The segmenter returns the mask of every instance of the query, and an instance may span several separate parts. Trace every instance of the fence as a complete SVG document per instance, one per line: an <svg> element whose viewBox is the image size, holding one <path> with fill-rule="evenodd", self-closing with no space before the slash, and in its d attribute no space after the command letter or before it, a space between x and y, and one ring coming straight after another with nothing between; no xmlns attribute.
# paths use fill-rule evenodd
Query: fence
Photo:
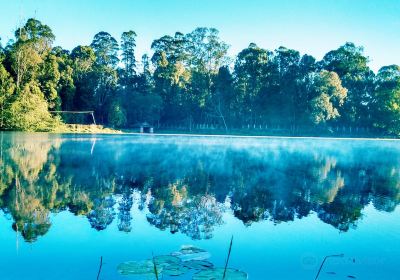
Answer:
<svg viewBox="0 0 400 280"><path fill-rule="evenodd" d="M377 129L372 127L362 126L346 126L342 125L318 127L312 126L300 126L276 124L240 124L242 125L228 127L228 132L267 134L277 135L275 134L290 135L337 135L362 136L379 134L381 132ZM218 123L195 123L190 126L186 123L182 122L183 123L160 123L155 129L162 130L202 132L220 132L222 133L226 132L225 126Z"/></svg>

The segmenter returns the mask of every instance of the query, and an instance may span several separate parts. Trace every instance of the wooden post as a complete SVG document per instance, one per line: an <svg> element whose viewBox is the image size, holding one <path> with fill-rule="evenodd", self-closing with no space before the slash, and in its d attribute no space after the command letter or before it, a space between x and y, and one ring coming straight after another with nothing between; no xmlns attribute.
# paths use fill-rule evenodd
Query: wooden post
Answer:
<svg viewBox="0 0 400 280"><path fill-rule="evenodd" d="M93 120L94 125L96 125L95 117L93 112L91 112L91 113Z"/></svg>

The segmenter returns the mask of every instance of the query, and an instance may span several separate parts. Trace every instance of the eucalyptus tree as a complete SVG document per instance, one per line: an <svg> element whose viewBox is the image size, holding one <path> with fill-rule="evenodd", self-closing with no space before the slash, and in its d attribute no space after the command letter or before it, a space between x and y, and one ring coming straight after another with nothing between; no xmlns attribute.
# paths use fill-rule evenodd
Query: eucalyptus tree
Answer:
<svg viewBox="0 0 400 280"><path fill-rule="evenodd" d="M194 117L199 120L211 114L212 116L216 112L211 108L215 107L215 104L211 104L215 93L214 81L220 68L229 64L229 60L227 53L229 46L219 38L219 31L214 28L203 28L197 28L193 31L185 36L186 40L186 49L188 56L188 65L191 73L189 101L190 111L189 109L190 114L189 118L190 120ZM197 116L193 114L197 112Z"/></svg>
<svg viewBox="0 0 400 280"><path fill-rule="evenodd" d="M92 47L95 53L96 57L96 61L98 65L112 67L110 68L115 68L119 62L118 53L119 48L118 43L115 38L113 38L108 32L101 31L95 35L92 42L90 46Z"/></svg>
<svg viewBox="0 0 400 280"><path fill-rule="evenodd" d="M142 63L141 61L142 68L137 74L135 78L135 82L136 86L134 94L130 96L128 96L124 102L124 104L127 109L127 119L128 125L144 122L148 122L153 124L157 124L160 120L160 114L162 107L162 99L158 92L154 92L154 85L153 81L152 72L150 68L150 60L147 54L142 55Z"/></svg>
<svg viewBox="0 0 400 280"><path fill-rule="evenodd" d="M310 102L310 116L313 123L318 124L323 124L330 120L336 119L340 116L339 112L339 108L343 105L346 98L348 90L342 86L342 83L337 73L323 70L316 75L313 83L314 87L314 96Z"/></svg>
<svg viewBox="0 0 400 280"><path fill-rule="evenodd" d="M301 57L299 64L299 74L296 81L297 85L297 92L293 97L293 101L296 105L293 112L293 120L294 130L296 130L302 125L309 124L310 119L308 113L309 113L308 106L310 102L313 97L313 83L317 70L317 66L316 59L312 56L306 54Z"/></svg>
<svg viewBox="0 0 400 280"><path fill-rule="evenodd" d="M368 66L369 58L364 55L363 48L351 43L346 43L346 44L333 51L328 52L320 63L321 67L329 71L333 71L337 73L342 81L344 87L348 88L348 95L347 100L343 107L342 121L347 124L364 125L370 125L370 118L369 114L373 93L373 86L374 74Z"/></svg>
<svg viewBox="0 0 400 280"><path fill-rule="evenodd" d="M259 119L261 107L259 107L261 99L263 96L262 92L265 86L266 80L268 73L268 65L271 60L271 53L265 49L260 48L252 42L248 47L240 52L237 57L235 62L234 69L236 96L236 108L240 115L240 118L247 123L255 123L257 119Z"/></svg>
<svg viewBox="0 0 400 280"><path fill-rule="evenodd" d="M296 97L298 94L298 82L300 75L299 66L301 57L299 52L295 50L282 47L280 47L274 51L273 59L272 78L276 82L272 82L274 90L269 91L269 103L271 106L270 110L273 111L269 114L269 118L278 122L283 122L291 125L295 122L296 102Z"/></svg>
<svg viewBox="0 0 400 280"><path fill-rule="evenodd" d="M136 74L136 61L135 56L136 38L137 34L133 31L129 31L127 32L123 32L121 38L122 61L124 65L124 75L127 80L132 80L133 78Z"/></svg>
<svg viewBox="0 0 400 280"><path fill-rule="evenodd" d="M375 82L376 86L374 99L375 103L373 107L373 115L375 126L376 126L391 134L398 136L400 135L400 66L396 65L391 65L382 67L377 74Z"/></svg>
<svg viewBox="0 0 400 280"><path fill-rule="evenodd" d="M16 41L11 48L12 62L12 66L16 76L16 81L17 91L19 91L24 84L35 79L40 65L47 54L51 50L51 46L55 38L50 27L35 19L31 18L27 20L26 24L15 31L15 35Z"/></svg>
<svg viewBox="0 0 400 280"><path fill-rule="evenodd" d="M6 53L11 75L15 78L16 87L14 96L10 105L9 128L23 130L51 130L59 123L48 113L48 108L53 108L59 103L57 90L55 90L58 80L56 70L52 75L42 79L45 72L50 68L55 67L54 69L49 70L49 73L57 68L57 63L51 60L51 46L55 38L50 28L46 25L35 19L28 19L25 25L18 28L15 32L15 41L9 43Z"/></svg>
<svg viewBox="0 0 400 280"><path fill-rule="evenodd" d="M154 80L154 92L160 96L161 96L164 105L161 116L164 121L177 121L186 118L188 114L188 107L186 106L188 99L188 91L190 80L190 70L187 65L187 61L188 55L185 48L186 40L185 35L177 31L174 36L164 36L153 41L151 47L154 53L151 60L155 68L153 76Z"/></svg>
<svg viewBox="0 0 400 280"><path fill-rule="evenodd" d="M107 123L109 110L118 110L118 104L114 106L114 102L116 97L117 81L118 83L117 67L119 62L118 53L119 48L116 39L112 37L109 33L103 31L96 34L91 44L92 47L96 56L95 71L97 78L97 82L94 93L95 101L95 110L99 120L103 123Z"/></svg>
<svg viewBox="0 0 400 280"><path fill-rule="evenodd" d="M74 101L76 90L74 82L74 72L73 61L68 50L65 50L60 47L56 47L50 52L55 58L58 65L59 78L57 86L57 90L60 101L60 106L62 110L74 110Z"/></svg>
<svg viewBox="0 0 400 280"><path fill-rule="evenodd" d="M7 71L3 65L1 57L0 58L0 113L0 129L4 129L9 128L11 124L9 123L11 115L10 107L15 88L15 84L12 77Z"/></svg>
<svg viewBox="0 0 400 280"><path fill-rule="evenodd" d="M94 97L96 86L97 86L95 64L96 60L96 56L92 47L88 46L76 46L71 52L70 57L72 61L73 75L73 79L75 88L75 92L73 100L73 108L80 110L95 110L95 104Z"/></svg>
<svg viewBox="0 0 400 280"><path fill-rule="evenodd" d="M234 114L235 95L234 86L234 79L232 75L228 66L222 66L219 70L217 75L214 80L214 92L212 96L211 108L215 113L215 118L220 118L223 124L226 131L228 130L228 126L233 126Z"/></svg>

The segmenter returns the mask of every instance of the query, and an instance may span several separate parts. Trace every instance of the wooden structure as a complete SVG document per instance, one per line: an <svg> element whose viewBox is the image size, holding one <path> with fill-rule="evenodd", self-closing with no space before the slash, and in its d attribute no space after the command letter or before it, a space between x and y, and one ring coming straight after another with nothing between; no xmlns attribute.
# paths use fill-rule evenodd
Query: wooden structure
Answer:
<svg viewBox="0 0 400 280"><path fill-rule="evenodd" d="M139 125L139 132L142 133L150 133L150 134L154 133L154 127L149 124L150 123L144 122L140 124Z"/></svg>

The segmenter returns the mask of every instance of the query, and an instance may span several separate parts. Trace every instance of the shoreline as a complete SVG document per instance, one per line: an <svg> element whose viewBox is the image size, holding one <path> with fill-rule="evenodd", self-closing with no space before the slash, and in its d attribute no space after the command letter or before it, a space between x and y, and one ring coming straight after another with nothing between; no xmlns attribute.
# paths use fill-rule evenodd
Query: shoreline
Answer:
<svg viewBox="0 0 400 280"><path fill-rule="evenodd" d="M220 134L188 133L184 133L170 132L170 133L166 131L157 133L144 133L114 130L110 129L106 129L103 131L100 130L92 131L77 132L73 131L58 131L42 132L20 131L1 131L1 133L14 133L12 132L21 133L37 134L72 135L96 135L113 136L111 135L120 136L129 136L160 137L189 137L208 138L206 137L215 138L239 138L246 139L244 138L257 139L294 139L335 140L341 140L346 141L350 140L359 141L399 141L400 138L367 137L331 136L299 136L277 135L249 135L227 134Z"/></svg>

